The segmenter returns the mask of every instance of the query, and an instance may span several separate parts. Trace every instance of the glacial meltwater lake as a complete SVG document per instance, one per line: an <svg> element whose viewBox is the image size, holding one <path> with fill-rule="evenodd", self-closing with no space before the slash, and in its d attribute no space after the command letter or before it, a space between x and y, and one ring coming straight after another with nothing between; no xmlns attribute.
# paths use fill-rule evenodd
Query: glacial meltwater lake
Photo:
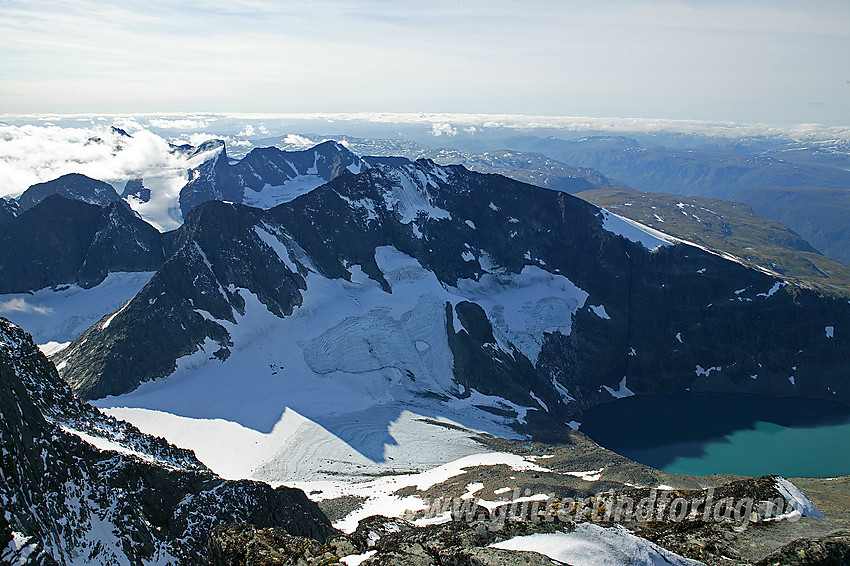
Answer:
<svg viewBox="0 0 850 566"><path fill-rule="evenodd" d="M715 473L754 476L773 474L789 477L832 477L850 474L850 407L831 401L735 394L685 392L666 395L633 396L597 406L585 412L580 430L603 446L633 460L672 473L698 475L707 475Z"/></svg>

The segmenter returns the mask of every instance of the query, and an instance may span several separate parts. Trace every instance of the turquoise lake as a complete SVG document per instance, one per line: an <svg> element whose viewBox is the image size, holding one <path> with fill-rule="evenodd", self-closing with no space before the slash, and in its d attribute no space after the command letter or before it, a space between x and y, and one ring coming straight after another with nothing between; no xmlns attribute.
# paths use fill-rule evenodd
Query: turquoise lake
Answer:
<svg viewBox="0 0 850 566"><path fill-rule="evenodd" d="M696 475L731 474L754 476L773 474L789 477L831 477L850 474L850 407L829 401L747 395L685 392L678 394L629 397L595 407L585 413L580 430L605 447L631 459L671 473Z"/></svg>

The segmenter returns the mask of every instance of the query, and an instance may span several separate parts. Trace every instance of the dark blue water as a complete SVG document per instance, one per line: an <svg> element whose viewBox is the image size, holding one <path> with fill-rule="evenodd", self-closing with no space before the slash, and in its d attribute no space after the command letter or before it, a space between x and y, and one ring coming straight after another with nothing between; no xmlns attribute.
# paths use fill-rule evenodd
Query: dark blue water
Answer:
<svg viewBox="0 0 850 566"><path fill-rule="evenodd" d="M752 395L685 392L677 394L629 397L595 407L585 413L580 430L605 447L638 462L672 473L698 475L707 475L716 473L755 476L774 474L790 477L831 477L850 474L850 407L829 401L770 397Z"/></svg>

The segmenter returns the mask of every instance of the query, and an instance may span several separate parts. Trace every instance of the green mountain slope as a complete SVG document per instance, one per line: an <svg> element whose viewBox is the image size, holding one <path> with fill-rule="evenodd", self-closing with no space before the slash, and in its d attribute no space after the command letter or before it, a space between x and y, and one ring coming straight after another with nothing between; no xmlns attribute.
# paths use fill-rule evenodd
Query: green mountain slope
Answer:
<svg viewBox="0 0 850 566"><path fill-rule="evenodd" d="M634 220L671 235L717 251L729 253L752 265L773 271L796 283L830 294L850 295L850 267L824 256L803 238L783 224L758 217L749 206L735 202L707 198L644 192L622 188L607 188L580 192L577 196L617 214Z"/></svg>

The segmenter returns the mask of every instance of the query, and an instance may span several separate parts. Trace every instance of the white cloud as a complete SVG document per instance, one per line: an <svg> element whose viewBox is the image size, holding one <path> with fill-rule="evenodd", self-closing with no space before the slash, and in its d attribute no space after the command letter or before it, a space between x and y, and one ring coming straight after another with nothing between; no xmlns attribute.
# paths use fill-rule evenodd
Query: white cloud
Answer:
<svg viewBox="0 0 850 566"><path fill-rule="evenodd" d="M841 139L850 140L850 126L830 126L814 123L743 123L727 121L681 120L650 118L585 117L581 116L468 113L371 112L333 113L266 113L262 114L228 113L216 115L233 119L276 120L288 121L367 122L378 124L421 125L430 126L430 134L445 128L457 132L457 127L463 127L465 131L498 128L530 131L535 129L562 130L573 132L595 131L625 133L633 132L646 133L664 132L711 135L732 138L755 136L778 136L796 139Z"/></svg>
<svg viewBox="0 0 850 566"><path fill-rule="evenodd" d="M129 117L117 117L113 120L113 124L129 133L131 133L145 129L145 127L133 118Z"/></svg>
<svg viewBox="0 0 850 566"><path fill-rule="evenodd" d="M456 136L458 132L457 128L453 127L450 123L433 123L430 132L432 136L438 137L444 134L451 137Z"/></svg>
<svg viewBox="0 0 850 566"><path fill-rule="evenodd" d="M33 184L47 181L68 173L80 173L96 179L119 184L129 179L168 174L185 174L187 163L185 156L172 153L167 140L147 130L137 130L129 137L115 133L108 125L88 128L26 125L20 126L0 125L0 196L17 196ZM211 136L198 136L206 139Z"/></svg>
<svg viewBox="0 0 850 566"><path fill-rule="evenodd" d="M0 303L0 313L35 313L45 315L49 314L54 310L50 308L34 305L27 303L24 298L14 298Z"/></svg>
<svg viewBox="0 0 850 566"><path fill-rule="evenodd" d="M176 145L187 144L194 146L200 146L203 142L215 139L220 139L220 137L205 133L185 133L177 137L169 140Z"/></svg>
<svg viewBox="0 0 850 566"><path fill-rule="evenodd" d="M194 119L184 118L182 119L152 119L148 121L150 127L165 129L194 130L199 130L208 127L211 121L208 119Z"/></svg>
<svg viewBox="0 0 850 566"><path fill-rule="evenodd" d="M631 118L600 118L505 114L415 113L363 112L359 113L336 113L218 114L120 115L108 116L106 121L97 120L98 115L34 115L19 117L6 115L1 118L23 125L0 124L0 196L17 196L32 184L47 181L67 173L80 173L121 186L127 179L165 174L183 175L187 166L184 156L172 154L166 139L142 127L143 123L207 125L210 130L223 129L220 133L258 131L266 135L281 135L280 125L272 132L264 124L285 124L288 131L297 131L299 122L304 124L304 130L326 135L336 134L341 122L352 132L359 123L376 124L421 127L434 135L454 135L463 131L475 133L497 128L533 133L536 128L566 132L641 133L664 132L711 135L733 138L753 136L773 136L797 139L842 139L850 141L850 127L831 127L814 124L785 125ZM244 137L185 131L170 141L197 146L208 139L223 138L229 147L251 147ZM281 147L289 149L308 149L325 138L290 133L283 138ZM114 124L133 134L131 138L115 134L107 124ZM317 121L326 124L325 131L316 131ZM69 127L53 126L52 122L76 125Z"/></svg>
<svg viewBox="0 0 850 566"><path fill-rule="evenodd" d="M254 126L250 124L246 124L243 130L238 133L237 132L237 136L248 137L254 136L256 133Z"/></svg>
<svg viewBox="0 0 850 566"><path fill-rule="evenodd" d="M282 141L283 145L288 146L295 149L305 149L313 146L317 143L306 137L296 134L288 134Z"/></svg>

